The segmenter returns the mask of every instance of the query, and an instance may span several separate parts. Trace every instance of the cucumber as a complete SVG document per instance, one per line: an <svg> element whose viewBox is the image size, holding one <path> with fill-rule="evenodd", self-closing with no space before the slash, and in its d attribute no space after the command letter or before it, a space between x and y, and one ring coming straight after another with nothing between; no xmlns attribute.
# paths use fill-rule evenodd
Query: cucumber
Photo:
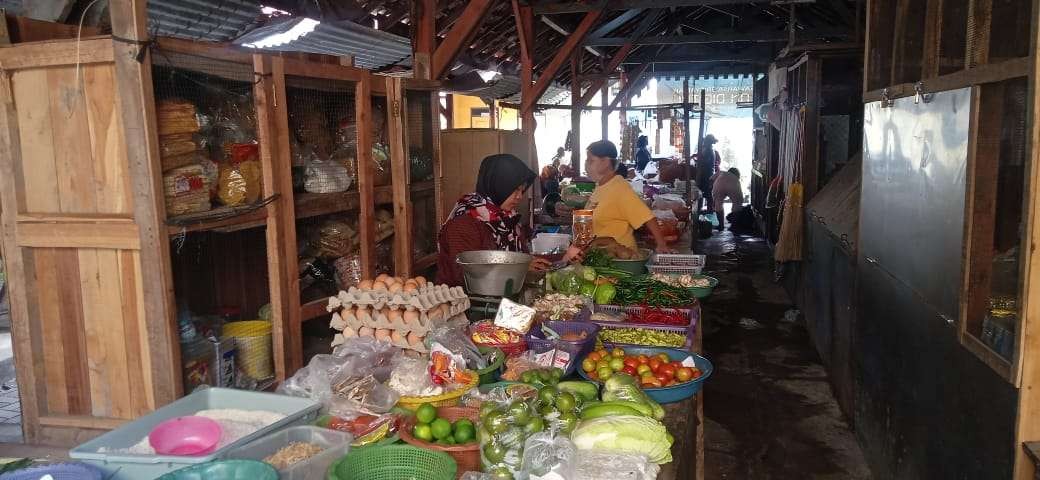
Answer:
<svg viewBox="0 0 1040 480"><path fill-rule="evenodd" d="M575 395L580 395L586 401L590 401L597 400L599 395L599 385L594 383L583 381L564 381L559 383L555 386L561 391L571 393Z"/></svg>
<svg viewBox="0 0 1040 480"><path fill-rule="evenodd" d="M613 405L599 404L582 410L580 419L585 420L611 416L643 416L640 411L628 406L620 405Z"/></svg>
<svg viewBox="0 0 1040 480"><path fill-rule="evenodd" d="M646 404L628 401L613 401L609 402L603 402L597 405L610 406L619 406L633 409L639 412L642 416L651 417L653 416L654 412L651 406Z"/></svg>

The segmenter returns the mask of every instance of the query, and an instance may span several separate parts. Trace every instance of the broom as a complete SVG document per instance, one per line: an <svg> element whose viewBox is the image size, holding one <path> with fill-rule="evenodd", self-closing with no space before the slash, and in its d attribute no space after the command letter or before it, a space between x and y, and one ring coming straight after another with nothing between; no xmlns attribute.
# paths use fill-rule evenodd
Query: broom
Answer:
<svg viewBox="0 0 1040 480"><path fill-rule="evenodd" d="M803 186L800 182L801 172L801 162L804 152L804 123L805 107L798 112L799 124L796 132L797 152L793 160L795 175L795 179L790 186L783 209L782 223L774 257L777 262L799 261L803 260L804 214L804 191Z"/></svg>

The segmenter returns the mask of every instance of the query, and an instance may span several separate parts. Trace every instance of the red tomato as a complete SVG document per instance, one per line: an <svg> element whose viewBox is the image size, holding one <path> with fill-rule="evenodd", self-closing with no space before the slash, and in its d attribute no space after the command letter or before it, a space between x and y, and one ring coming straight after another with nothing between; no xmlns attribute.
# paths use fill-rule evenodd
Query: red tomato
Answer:
<svg viewBox="0 0 1040 480"><path fill-rule="evenodd" d="M672 365L668 364L663 364L658 371L658 373L665 376L670 379L675 377L676 370Z"/></svg>
<svg viewBox="0 0 1040 480"><path fill-rule="evenodd" d="M663 385L668 382L672 378L667 376L662 373L658 373L654 376L658 382L662 385Z"/></svg>
<svg viewBox="0 0 1040 480"><path fill-rule="evenodd" d="M687 367L683 367L675 371L675 378L680 382L684 382L688 381L693 378L694 373L692 369Z"/></svg>
<svg viewBox="0 0 1040 480"><path fill-rule="evenodd" d="M636 357L640 364L647 364L649 361L649 357L646 355L641 354L637 357Z"/></svg>
<svg viewBox="0 0 1040 480"><path fill-rule="evenodd" d="M592 380L596 381L600 380L596 371L590 371L592 372L587 372L588 377Z"/></svg>
<svg viewBox="0 0 1040 480"><path fill-rule="evenodd" d="M668 363L672 360L671 359L666 353L661 353L655 356L659 359L663 363Z"/></svg>
<svg viewBox="0 0 1040 480"><path fill-rule="evenodd" d="M684 368L681 362L677 361L674 361L670 362L670 365L673 366L676 371L680 369L680 368Z"/></svg>
<svg viewBox="0 0 1040 480"><path fill-rule="evenodd" d="M659 359L655 357L656 358L652 358L647 362L650 367L652 371L657 372L660 367L662 363Z"/></svg>
<svg viewBox="0 0 1040 480"><path fill-rule="evenodd" d="M629 366L633 368L637 368L639 364L639 360L633 357L626 357L623 361L624 366Z"/></svg>
<svg viewBox="0 0 1040 480"><path fill-rule="evenodd" d="M635 368L626 365L622 370L622 372L623 372L634 377L638 377L638 374Z"/></svg>
<svg viewBox="0 0 1040 480"><path fill-rule="evenodd" d="M697 369L693 370L693 377L694 379L699 378L702 374L703 373L699 370L695 370Z"/></svg>
<svg viewBox="0 0 1040 480"><path fill-rule="evenodd" d="M647 388L659 388L663 385L658 379L651 376L646 376L648 377L643 377L642 382L642 387Z"/></svg>
<svg viewBox="0 0 1040 480"><path fill-rule="evenodd" d="M673 380L669 380L667 383L663 384L663 386L668 387L675 385L677 383Z"/></svg>

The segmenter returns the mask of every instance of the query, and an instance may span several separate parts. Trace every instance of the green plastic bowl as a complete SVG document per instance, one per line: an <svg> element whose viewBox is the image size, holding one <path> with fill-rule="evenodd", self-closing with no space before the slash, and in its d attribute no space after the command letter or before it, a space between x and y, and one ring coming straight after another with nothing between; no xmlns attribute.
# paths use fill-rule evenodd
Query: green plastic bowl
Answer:
<svg viewBox="0 0 1040 480"><path fill-rule="evenodd" d="M180 469L161 476L158 480L279 480L279 474L273 467L266 463L253 460L233 459L235 460L221 460L204 463Z"/></svg>
<svg viewBox="0 0 1040 480"><path fill-rule="evenodd" d="M454 459L446 453L427 450L404 444L372 446L355 449L332 465L329 470L326 480L455 480L457 465Z"/></svg>
<svg viewBox="0 0 1040 480"><path fill-rule="evenodd" d="M689 290L694 297L701 299L708 297L712 293L714 288L719 284L719 280L713 277L706 275L694 275L694 278L703 278L708 280L712 283L707 287L690 287Z"/></svg>
<svg viewBox="0 0 1040 480"><path fill-rule="evenodd" d="M652 252L645 249L641 249L640 252L642 254L640 259L626 260L622 260L616 259L612 260L612 267L616 269L625 271L630 273L633 275L642 275L647 273L647 266L646 264Z"/></svg>
<svg viewBox="0 0 1040 480"><path fill-rule="evenodd" d="M499 381L501 372L501 368L504 363L506 355L501 349L492 347L478 346L478 350L482 355L486 355L488 352L495 351L497 352L497 360L487 367L478 371L480 385L491 384Z"/></svg>

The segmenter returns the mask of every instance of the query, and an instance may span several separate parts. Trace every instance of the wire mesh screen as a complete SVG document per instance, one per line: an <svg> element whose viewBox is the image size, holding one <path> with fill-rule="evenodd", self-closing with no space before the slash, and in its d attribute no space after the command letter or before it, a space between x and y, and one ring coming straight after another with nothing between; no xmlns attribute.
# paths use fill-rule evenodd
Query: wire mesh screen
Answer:
<svg viewBox="0 0 1040 480"><path fill-rule="evenodd" d="M433 150L433 114L431 93L426 91L406 91L407 114L406 123L408 145L409 175L413 186L411 194L412 209L413 241L411 255L417 259L436 252L437 218L433 182L434 169Z"/></svg>
<svg viewBox="0 0 1040 480"><path fill-rule="evenodd" d="M253 94L254 79L252 66L156 49L154 53L153 83L156 101L156 113L167 215L185 220L198 220L238 214L243 209L255 209L264 204L262 179L256 133L256 112Z"/></svg>
<svg viewBox="0 0 1040 480"><path fill-rule="evenodd" d="M357 161L357 130L354 82L300 77L296 76L286 76L286 91L292 158L296 175L295 184L306 192L318 194L336 193L356 189L358 168Z"/></svg>
<svg viewBox="0 0 1040 480"><path fill-rule="evenodd" d="M373 166L374 184L376 187L391 185L392 179L389 150L389 139L387 107L387 98L383 96L373 96L371 106L371 131L373 147L372 156L374 164Z"/></svg>

